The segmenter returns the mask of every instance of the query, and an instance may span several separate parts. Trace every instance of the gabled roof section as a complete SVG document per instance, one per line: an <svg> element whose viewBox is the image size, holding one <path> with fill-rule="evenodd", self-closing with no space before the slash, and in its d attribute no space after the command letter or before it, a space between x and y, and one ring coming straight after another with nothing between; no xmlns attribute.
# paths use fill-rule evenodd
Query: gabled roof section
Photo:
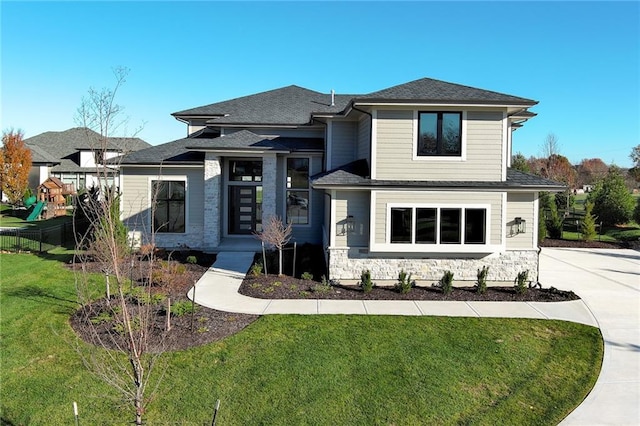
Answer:
<svg viewBox="0 0 640 426"><path fill-rule="evenodd" d="M384 103L392 102L396 103L419 103L458 104L485 104L534 106L537 101L501 93L443 81L429 78L424 78L357 97L353 103L363 102Z"/></svg>
<svg viewBox="0 0 640 426"><path fill-rule="evenodd" d="M25 142L25 146L31 151L32 159L32 164L46 164L51 165L60 163L60 160L55 158L46 151L40 147L36 145L31 145Z"/></svg>
<svg viewBox="0 0 640 426"><path fill-rule="evenodd" d="M243 124L262 125L302 125L310 123L312 113L338 113L344 109L354 95L334 95L334 106L331 105L331 94L324 94L297 86L289 86L221 102L189 109L173 113L176 118L212 117L208 124L216 125L239 125Z"/></svg>
<svg viewBox="0 0 640 426"><path fill-rule="evenodd" d="M96 132L90 129L79 127L59 132L52 131L43 133L24 140L25 144L32 149L32 155L36 154L53 159L52 163L59 164L51 169L55 172L86 172L95 171L95 168L82 168L79 164L79 152L99 148L101 136ZM108 137L107 142L107 151L131 152L152 146L140 138L130 138Z"/></svg>

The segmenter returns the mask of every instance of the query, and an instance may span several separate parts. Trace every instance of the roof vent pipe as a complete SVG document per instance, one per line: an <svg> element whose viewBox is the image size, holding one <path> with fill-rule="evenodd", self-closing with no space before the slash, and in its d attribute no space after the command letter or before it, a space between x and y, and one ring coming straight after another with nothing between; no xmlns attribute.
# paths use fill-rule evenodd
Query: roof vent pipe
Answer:
<svg viewBox="0 0 640 426"><path fill-rule="evenodd" d="M335 90L332 89L331 92L331 105L332 107L335 106Z"/></svg>

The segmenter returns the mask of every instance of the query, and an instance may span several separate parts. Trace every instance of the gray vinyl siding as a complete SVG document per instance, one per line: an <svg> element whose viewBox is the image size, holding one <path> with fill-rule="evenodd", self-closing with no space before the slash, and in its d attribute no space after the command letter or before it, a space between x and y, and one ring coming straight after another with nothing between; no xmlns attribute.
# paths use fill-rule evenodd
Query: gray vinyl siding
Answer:
<svg viewBox="0 0 640 426"><path fill-rule="evenodd" d="M503 161L503 124L503 111L467 111L463 127L467 128L464 136L466 143L466 159L462 160L443 157L421 157L415 160L413 158L415 148L413 110L382 110L377 112L376 156L376 179L385 179L479 181L498 181L502 180Z"/></svg>
<svg viewBox="0 0 640 426"><path fill-rule="evenodd" d="M358 125L357 148L356 159L366 159L370 161L370 150L371 128L371 118L367 115L363 115L363 117L359 120Z"/></svg>
<svg viewBox="0 0 640 426"><path fill-rule="evenodd" d="M363 191L337 191L335 200L336 202L335 216L336 228L335 243L335 247L367 247L369 242L369 220L370 216L369 212L370 202L369 192ZM353 216L355 224L355 231L351 233L346 232L346 219L349 215Z"/></svg>
<svg viewBox="0 0 640 426"><path fill-rule="evenodd" d="M497 245L501 244L502 234L502 193L480 193L458 192L453 193L439 192L405 192L401 191L391 192L376 192L375 219L375 243L382 244L386 243L387 203L396 203L405 204L408 208L419 203L423 203L432 204L436 206L453 205L460 205L483 204L489 205L491 210L490 225L490 234L488 244Z"/></svg>
<svg viewBox="0 0 640 426"><path fill-rule="evenodd" d="M204 184L202 168L139 168L123 167L120 179L123 190L122 199L122 219L130 229L149 233L151 229L151 219L150 212L151 202L150 197L151 191L150 182L158 177L167 180L171 180L171 176L186 176L187 181L186 230L186 234L200 234L200 241L204 222Z"/></svg>
<svg viewBox="0 0 640 426"><path fill-rule="evenodd" d="M331 124L331 169L336 168L355 160L357 135L357 123L353 122L349 122L333 121Z"/></svg>
<svg viewBox="0 0 640 426"><path fill-rule="evenodd" d="M506 229L506 246L507 250L533 249L537 247L536 236L537 238L537 230L534 223L535 205L534 201L536 197L536 193L508 193L507 198ZM515 231L514 221L515 217L520 217L526 221L526 232L523 234L516 234Z"/></svg>

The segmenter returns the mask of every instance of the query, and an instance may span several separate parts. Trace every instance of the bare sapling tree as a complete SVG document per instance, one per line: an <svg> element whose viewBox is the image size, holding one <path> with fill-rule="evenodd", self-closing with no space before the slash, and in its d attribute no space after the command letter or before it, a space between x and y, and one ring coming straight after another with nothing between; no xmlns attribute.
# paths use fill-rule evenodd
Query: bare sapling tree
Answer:
<svg viewBox="0 0 640 426"><path fill-rule="evenodd" d="M86 224L82 232L76 228L76 250L81 269L75 276L79 301L89 330L86 337L93 345L76 345L84 363L93 374L116 389L120 398L128 401L135 412L135 424L142 425L144 410L161 379L161 374L152 374L162 352L162 345L150 341L158 333L155 323L155 311L152 303L151 278L153 263L153 251L149 256L144 268L139 263L128 235L128 231L120 216L120 196L118 188L118 173L121 156L134 148L127 145L136 143L135 133L126 137L114 137L125 133L127 120L121 118L123 108L116 103L116 95L125 82L128 70L119 68L114 70L115 85L113 89L91 89L80 105L76 119L77 124L85 129L87 141L91 144L95 163L94 179L90 188L77 198L74 219L83 218ZM104 274L107 286L107 296L100 298L99 284L87 272L97 270ZM110 318L115 325L110 333L103 333L99 318Z"/></svg>
<svg viewBox="0 0 640 426"><path fill-rule="evenodd" d="M278 252L278 260L279 270L278 275L283 276L283 250L287 243L290 241L292 232L292 227L291 223L284 225L281 218L277 216L270 216L266 223L263 226L262 232L256 234L257 238L261 240L266 245L275 248Z"/></svg>

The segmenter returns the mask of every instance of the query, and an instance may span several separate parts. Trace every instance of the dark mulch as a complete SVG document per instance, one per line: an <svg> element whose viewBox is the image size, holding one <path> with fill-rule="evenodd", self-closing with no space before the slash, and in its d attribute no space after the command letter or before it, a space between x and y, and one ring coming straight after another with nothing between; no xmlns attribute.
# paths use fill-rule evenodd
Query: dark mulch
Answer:
<svg viewBox="0 0 640 426"><path fill-rule="evenodd" d="M375 287L370 293L364 293L359 287L336 284L327 287L316 281L299 279L288 276L266 275L247 276L242 283L239 292L244 295L257 298L270 299L326 299L349 300L421 300L464 301L530 301L551 302L573 300L580 299L575 293L551 288L530 288L523 294L517 294L514 287L488 287L486 294L478 294L474 287L455 287L449 295L444 295L439 288L416 286L408 293L402 294L390 287Z"/></svg>
<svg viewBox="0 0 640 426"><path fill-rule="evenodd" d="M213 342L238 332L256 320L260 316L225 312L197 306L195 314L171 315L171 329L167 331L166 303L152 306L141 305L133 300L128 300L128 307L136 316L148 311L151 319L148 329L150 334L148 350L153 352L163 350L180 350ZM155 294L160 293L171 298L172 304L188 301L186 294L193 285L215 261L215 255L196 252L175 252L171 253L160 253L153 266L155 272L164 268L170 271L173 266L180 265L180 270L172 274L161 284L152 283L151 293ZM77 335L87 342L111 348L124 347L122 335L118 332L119 326L117 320L106 321L99 324L92 323L91 319L102 313L112 311L107 304L105 299L101 299L75 312L70 321ZM132 263L130 259L123 263L124 275L140 285L144 285L151 264L147 258L135 256ZM96 262L85 262L83 266L79 263L68 265L72 270L80 270L84 267L87 272L102 272L101 266ZM197 259L196 263L186 263L186 257L193 254ZM111 302L112 306L118 302L112 297Z"/></svg>
<svg viewBox="0 0 640 426"><path fill-rule="evenodd" d="M597 241L574 241L558 239L553 239L547 238L539 245L542 247L572 248L589 248L612 249L629 248L629 244L624 242L616 243Z"/></svg>
<svg viewBox="0 0 640 426"><path fill-rule="evenodd" d="M165 309L161 305L151 306L140 305L129 301L129 310L136 316L150 319L150 325L146 327L148 344L147 351L153 352L181 350L210 343L224 338L240 331L257 319L257 315L238 314L225 312L196 306L196 310L192 315L188 313L180 316L171 315L171 328L167 332L167 317ZM108 306L104 298L75 312L72 316L70 322L77 335L88 343L113 349L125 348L126 344L117 320L111 320L95 324L90 321L102 312L113 313L112 307L117 305L117 300L111 299L112 306ZM181 301L187 300L183 297Z"/></svg>

